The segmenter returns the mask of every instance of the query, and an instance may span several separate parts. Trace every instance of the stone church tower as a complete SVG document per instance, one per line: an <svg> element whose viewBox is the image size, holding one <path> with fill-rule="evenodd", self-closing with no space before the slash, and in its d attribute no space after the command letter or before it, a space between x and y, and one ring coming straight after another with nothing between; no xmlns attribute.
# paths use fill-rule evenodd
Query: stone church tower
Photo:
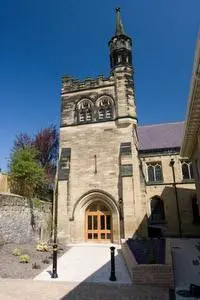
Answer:
<svg viewBox="0 0 200 300"><path fill-rule="evenodd" d="M108 79L101 76L94 79L88 78L83 81L77 80L67 76L63 76L62 87L62 101L60 135L60 165L58 189L58 238L70 242L119 242L121 238L127 238L136 233L144 217L141 196L141 173L138 152L137 120L134 89L132 55L132 39L125 34L120 14L120 9L116 9L116 29L115 34L109 42L111 72Z"/></svg>

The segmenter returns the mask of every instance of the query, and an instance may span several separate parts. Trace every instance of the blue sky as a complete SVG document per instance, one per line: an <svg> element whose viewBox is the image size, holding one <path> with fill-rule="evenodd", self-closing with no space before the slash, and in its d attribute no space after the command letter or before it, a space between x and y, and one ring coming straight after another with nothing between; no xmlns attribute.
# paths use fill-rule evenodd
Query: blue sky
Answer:
<svg viewBox="0 0 200 300"><path fill-rule="evenodd" d="M137 109L140 124L149 124L184 120L189 89L195 47L200 21L200 0L125 0L121 1L107 0L41 0L8 0L1 1L0 12L0 128L1 141L0 146L0 166L2 170L6 170L11 147L17 133L26 132L32 135L40 129L51 124L59 125L61 76L67 74L79 78L96 76L100 74L109 75L109 55L107 43L114 33L114 7L121 6L122 17L126 33L133 39L133 46Z"/></svg>

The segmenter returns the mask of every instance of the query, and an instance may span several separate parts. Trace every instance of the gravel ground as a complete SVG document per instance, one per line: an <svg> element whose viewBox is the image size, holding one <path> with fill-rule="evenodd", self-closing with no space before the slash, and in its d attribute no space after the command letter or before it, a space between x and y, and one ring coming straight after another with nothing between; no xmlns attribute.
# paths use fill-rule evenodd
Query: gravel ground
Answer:
<svg viewBox="0 0 200 300"><path fill-rule="evenodd" d="M48 265L52 264L52 252L42 252L36 250L36 243L26 244L20 244L8 244L0 245L0 278L8 278L21 279L34 278L38 274L44 270ZM15 248L20 248L23 255L27 254L30 258L30 263L19 263L19 256L14 256L12 253ZM58 252L58 256L63 255L68 248L61 246ZM35 263L41 267L38 269L32 268Z"/></svg>

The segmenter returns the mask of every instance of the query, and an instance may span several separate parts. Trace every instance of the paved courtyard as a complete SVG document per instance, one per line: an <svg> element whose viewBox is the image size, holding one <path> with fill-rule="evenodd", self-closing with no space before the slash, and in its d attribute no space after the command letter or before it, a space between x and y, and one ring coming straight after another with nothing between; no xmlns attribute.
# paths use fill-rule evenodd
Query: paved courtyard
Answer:
<svg viewBox="0 0 200 300"><path fill-rule="evenodd" d="M63 256L58 259L58 279L52 279L51 276L52 266L50 266L37 276L34 278L37 280L59 281L76 282L84 282L107 283L111 283L109 280L110 272L110 248L111 244L77 244L79 245L72 246ZM116 273L117 281L112 283L113 284L119 283L126 284L132 284L121 252L121 245L114 245L116 248L115 253L115 257Z"/></svg>
<svg viewBox="0 0 200 300"><path fill-rule="evenodd" d="M168 300L168 293L167 289L145 286L137 286L121 284L109 285L111 284L84 283L78 284L63 282L56 282L29 280L0 279L0 299L5 300L74 300Z"/></svg>
<svg viewBox="0 0 200 300"><path fill-rule="evenodd" d="M172 246L172 253L174 269L175 280L176 292L176 300L183 300L187 298L189 300L193 300L198 299L190 296L189 297L189 292L190 284L200 285L200 239L174 239Z"/></svg>
<svg viewBox="0 0 200 300"><path fill-rule="evenodd" d="M50 274L52 270L52 266L50 266L36 277L35 280L26 280L0 279L0 299L7 300L14 300L18 299L23 300L109 300L168 300L169 296L168 289L149 286L136 286L132 284L122 256L120 246L116 245L115 257L116 261L116 272L117 282L109 282L110 268L110 245L94 245L79 244L70 248L63 256L58 259L58 279L51 279Z"/></svg>

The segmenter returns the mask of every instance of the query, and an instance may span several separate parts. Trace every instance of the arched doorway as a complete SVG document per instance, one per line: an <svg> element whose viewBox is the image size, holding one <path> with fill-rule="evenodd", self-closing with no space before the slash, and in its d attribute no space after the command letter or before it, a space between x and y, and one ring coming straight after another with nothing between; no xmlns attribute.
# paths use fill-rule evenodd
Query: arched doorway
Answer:
<svg viewBox="0 0 200 300"><path fill-rule="evenodd" d="M89 205L86 210L85 219L85 237L86 241L91 242L111 242L112 240L112 215L110 209L103 203L99 201L100 202L95 202Z"/></svg>

